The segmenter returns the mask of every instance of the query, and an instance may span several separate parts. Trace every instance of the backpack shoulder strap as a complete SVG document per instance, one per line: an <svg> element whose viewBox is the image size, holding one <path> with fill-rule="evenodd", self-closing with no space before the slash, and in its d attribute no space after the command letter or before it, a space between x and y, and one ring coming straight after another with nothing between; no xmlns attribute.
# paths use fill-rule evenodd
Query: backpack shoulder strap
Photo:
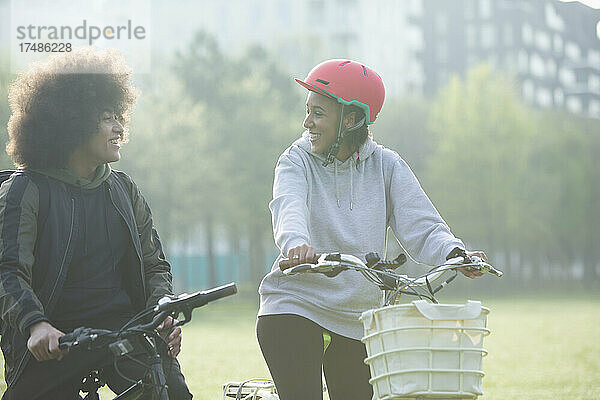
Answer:
<svg viewBox="0 0 600 400"><path fill-rule="evenodd" d="M11 175L17 171L13 170L1 170L0 173L0 185L5 181L9 179Z"/></svg>
<svg viewBox="0 0 600 400"><path fill-rule="evenodd" d="M50 203L50 196L49 181L48 177L42 174L35 172L26 170L26 172L30 177L36 184L38 188L39 196L39 205L37 223L37 236L39 236L43 230L49 213Z"/></svg>
<svg viewBox="0 0 600 400"><path fill-rule="evenodd" d="M27 174L37 185L39 193L39 205L37 223L37 231L38 237L45 225L49 212L50 199L48 177L42 174L29 170L0 170L0 185L11 177L14 173L20 173Z"/></svg>

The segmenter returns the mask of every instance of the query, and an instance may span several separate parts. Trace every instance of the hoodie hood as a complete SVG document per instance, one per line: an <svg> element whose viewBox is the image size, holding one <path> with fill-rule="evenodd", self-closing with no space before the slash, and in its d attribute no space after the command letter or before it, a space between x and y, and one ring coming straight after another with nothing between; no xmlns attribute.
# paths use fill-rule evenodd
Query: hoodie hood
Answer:
<svg viewBox="0 0 600 400"><path fill-rule="evenodd" d="M372 155L378 145L368 136L364 143L360 146L358 150L352 154L349 158L355 165L365 160ZM316 158L321 161L326 161L326 155L312 152L310 144L308 131L304 131L301 137L292 144L298 145L302 149ZM336 159L334 163L324 168L334 168L335 164L342 166L347 164L348 160L342 162Z"/></svg>
<svg viewBox="0 0 600 400"><path fill-rule="evenodd" d="M354 169L360 171L360 165L372 155L377 147L377 144L368 136L364 143L345 161L341 161L336 158L332 164L330 164L323 168L334 169L334 182L337 207L340 207L340 192L338 182L338 169L343 170L349 169L350 179L350 189L349 198L350 210L353 210L354 198ZM301 138L300 138L293 143L320 161L321 163L327 159L325 155L312 152L310 144L308 131L304 131Z"/></svg>
<svg viewBox="0 0 600 400"><path fill-rule="evenodd" d="M98 187L107 179L111 172L110 164L104 164L97 167L95 176L90 180L76 175L71 169L67 168L30 169L33 171L47 176L76 187L83 189L93 189Z"/></svg>

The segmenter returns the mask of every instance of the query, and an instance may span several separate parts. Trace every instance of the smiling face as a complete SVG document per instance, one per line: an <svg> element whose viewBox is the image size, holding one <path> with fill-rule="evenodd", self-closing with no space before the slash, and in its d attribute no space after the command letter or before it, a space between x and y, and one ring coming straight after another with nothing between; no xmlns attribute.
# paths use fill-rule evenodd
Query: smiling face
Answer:
<svg viewBox="0 0 600 400"><path fill-rule="evenodd" d="M121 118L109 110L104 110L100 115L98 127L98 131L91 136L87 142L77 148L71 155L69 159L69 165L75 172L84 177L92 177L97 167L104 164L114 162L120 160L120 155L119 151L121 146L124 129L121 123Z"/></svg>
<svg viewBox="0 0 600 400"><path fill-rule="evenodd" d="M98 132L91 136L87 144L83 146L90 160L98 166L107 163L119 161L120 157L119 151L121 146L121 141L124 129L121 123L121 119L111 111L106 110L101 113L100 118Z"/></svg>
<svg viewBox="0 0 600 400"><path fill-rule="evenodd" d="M340 121L341 106L336 100L309 90L306 103L306 114L303 125L308 131L312 152L320 154L326 153L336 140ZM346 140L341 143L337 157L336 158L343 161L347 159L352 153ZM347 127L354 123L354 113L344 116L343 126Z"/></svg>
<svg viewBox="0 0 600 400"><path fill-rule="evenodd" d="M340 105L336 100L309 90L306 103L306 115L303 124L304 128L308 130L311 149L314 153L325 153L335 141L338 132L340 113Z"/></svg>

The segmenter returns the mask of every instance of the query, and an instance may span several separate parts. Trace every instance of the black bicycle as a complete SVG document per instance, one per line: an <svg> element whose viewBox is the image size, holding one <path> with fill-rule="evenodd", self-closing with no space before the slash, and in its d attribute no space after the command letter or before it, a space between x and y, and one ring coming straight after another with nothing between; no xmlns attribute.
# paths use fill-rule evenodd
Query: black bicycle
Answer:
<svg viewBox="0 0 600 400"><path fill-rule="evenodd" d="M184 318L174 325L181 326L192 320L192 311L213 301L237 293L237 288L233 282L219 287L190 294L185 293L178 296L166 296L159 300L157 305L140 312L118 330L114 331L81 327L59 338L59 348L66 349L104 350L108 348L112 354L115 367L121 359L137 360L130 353L141 350L142 355L148 360L147 367L147 372L143 378L135 382L126 390L112 400L134 400L147 396L154 400L169 400L165 376L162 366L157 344L165 341L158 333L156 329L168 316L175 318L182 314ZM105 384L98 371L94 371L83 380L81 391L87 393L83 399L90 400L99 399L97 390Z"/></svg>

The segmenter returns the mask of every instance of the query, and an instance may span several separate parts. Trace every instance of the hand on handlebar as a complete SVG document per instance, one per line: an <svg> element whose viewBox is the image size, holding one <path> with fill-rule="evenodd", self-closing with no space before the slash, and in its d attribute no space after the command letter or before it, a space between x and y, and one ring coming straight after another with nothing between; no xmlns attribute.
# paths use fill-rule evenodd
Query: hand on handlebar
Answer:
<svg viewBox="0 0 600 400"><path fill-rule="evenodd" d="M484 273L483 271L475 269L471 267L461 267L456 269L464 275L472 279L483 275ZM467 256L472 259L476 257L487 263L487 258L486 254L482 251L466 251Z"/></svg>
<svg viewBox="0 0 600 400"><path fill-rule="evenodd" d="M68 353L68 349L64 350L59 349L59 338L65 335L64 333L57 329L49 323L45 321L37 322L29 328L30 336L27 343L27 347L37 361L44 361L54 359L58 359L59 361Z"/></svg>
<svg viewBox="0 0 600 400"><path fill-rule="evenodd" d="M178 321L170 316L168 316L157 328L158 333L167 341L170 356L174 358L179 354L181 350L182 336L182 331L180 326L173 327Z"/></svg>
<svg viewBox="0 0 600 400"><path fill-rule="evenodd" d="M314 248L304 243L303 245L295 247L289 250L288 255L288 260L279 264L281 270L284 271L284 270L300 264L311 263L315 263L318 257Z"/></svg>

